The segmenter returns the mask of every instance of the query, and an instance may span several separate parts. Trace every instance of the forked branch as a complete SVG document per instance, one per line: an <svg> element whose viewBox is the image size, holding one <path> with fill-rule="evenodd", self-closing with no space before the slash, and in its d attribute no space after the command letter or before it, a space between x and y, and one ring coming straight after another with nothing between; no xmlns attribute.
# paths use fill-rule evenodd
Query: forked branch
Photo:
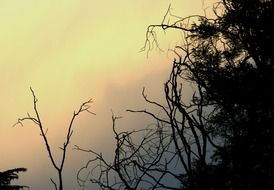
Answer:
<svg viewBox="0 0 274 190"><path fill-rule="evenodd" d="M45 128L41 120L37 105L38 100L32 88L30 88L33 98L33 104L34 116L31 116L28 112L26 117L20 118L18 120L13 126L19 125L23 126L23 122L27 121L28 120L32 122L39 127L40 133L42 137L44 142L52 165L58 174L59 186L58 190L63 190L63 177L62 175L63 169L67 154L67 149L71 139L73 132L73 125L75 121L76 117L77 117L83 112L87 112L90 114L95 115L95 113L91 111L90 110L91 105L89 104L93 103L92 99L89 100L83 103L82 104L77 111L74 111L68 127L67 130L66 138L61 148L62 152L61 160L59 166L57 163L57 159L53 155L52 150L47 137L47 133L48 129L45 129ZM57 186L56 182L52 179L50 179L54 186L56 190L57 190Z"/></svg>

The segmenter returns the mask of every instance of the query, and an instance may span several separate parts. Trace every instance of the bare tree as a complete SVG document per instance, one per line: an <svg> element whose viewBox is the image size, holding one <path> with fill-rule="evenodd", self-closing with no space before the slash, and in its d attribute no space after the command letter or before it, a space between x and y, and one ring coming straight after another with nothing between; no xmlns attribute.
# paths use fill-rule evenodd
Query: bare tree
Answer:
<svg viewBox="0 0 274 190"><path fill-rule="evenodd" d="M47 137L47 130L43 125L38 109L37 104L38 100L32 88L30 88L33 98L33 104L34 116L31 116L28 112L27 117L19 118L17 123L13 126L20 124L19 125L23 126L23 122L27 120L31 121L32 122L39 127L40 133L42 137L44 142L52 165L56 171L58 176L58 183L57 185L56 181L51 178L51 182L53 183L56 190L63 190L63 178L62 174L67 154L67 149L70 142L70 140L73 134L73 125L76 118L77 117L83 112L87 112L91 114L96 114L90 111L90 104L92 103L92 99L89 100L83 103L82 104L76 112L75 110L71 119L68 127L67 130L66 138L61 148L62 152L61 160L59 165L57 164L57 160L53 155L51 147Z"/></svg>
<svg viewBox="0 0 274 190"><path fill-rule="evenodd" d="M149 99L143 89L143 96L146 102L157 108L162 114L156 114L147 110L126 110L135 113L143 113L149 115L155 120L155 124L140 130L126 131L118 132L115 127L116 121L119 117L112 116L113 126L113 131L116 142L115 156L112 162L107 161L102 154L89 150L83 149L77 146L77 149L93 154L94 158L87 163L87 165L94 164L89 176L82 177L82 173L88 168L86 166L80 169L78 173L78 184L84 188L87 180L97 184L103 189L182 189L181 185L186 186L184 178L188 177L192 187L197 186L193 176L195 175L193 171L197 165L204 168L206 173L206 158L213 154L208 151L209 142L213 142L207 129L207 118L213 110L207 113L203 112L203 108L210 110L211 105L205 104L205 102L198 101L190 103L186 103L182 102L182 78L180 77L181 69L181 60L178 62L174 61L172 71L169 79L165 84L164 88L166 97L166 106L162 105ZM197 99L196 95L193 99Z"/></svg>
<svg viewBox="0 0 274 190"><path fill-rule="evenodd" d="M202 86L198 83L194 83L185 75L191 72L189 62L192 61L192 54L189 41L185 38L185 44L174 51L177 56L173 63L169 78L164 85L165 100L165 104L161 104L148 98L144 88L142 93L144 100L152 106L156 108L159 112L155 113L148 110L126 110L129 112L146 114L150 116L155 120L155 124L140 130L126 131L118 132L115 127L116 121L119 117L112 116L113 126L113 131L116 142L115 156L112 162L107 161L103 155L92 150L75 147L79 150L91 153L95 158L90 160L85 167L81 168L78 173L78 184L84 188L88 180L99 185L103 189L170 189L182 189L182 187L197 188L206 183L206 179L202 178L203 181L196 181L196 168L200 166L200 171L203 171L202 175L206 176L208 164L206 159L212 155L212 149L218 148L218 143L214 142L213 138L208 129L208 119L213 114L215 110L213 105L205 100ZM191 16L186 18L182 18L172 15L169 8L161 24L157 25L150 25L147 29L145 45L143 49L149 51L155 47L160 48L157 39L157 27L165 30L169 28L177 29L184 32L192 32L195 30L188 26L189 19L196 18L204 18L201 16ZM191 100L183 101L183 83L187 83L186 79L195 89ZM88 176L82 176L88 165L94 166ZM175 23L165 23L169 15L178 19ZM184 56L177 51L184 51Z"/></svg>

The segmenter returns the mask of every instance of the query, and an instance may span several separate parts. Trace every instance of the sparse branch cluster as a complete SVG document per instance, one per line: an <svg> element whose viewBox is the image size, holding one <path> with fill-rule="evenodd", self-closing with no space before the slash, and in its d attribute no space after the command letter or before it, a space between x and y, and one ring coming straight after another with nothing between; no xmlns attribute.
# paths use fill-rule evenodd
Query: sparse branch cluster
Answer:
<svg viewBox="0 0 274 190"><path fill-rule="evenodd" d="M59 164L57 163L57 159L53 156L52 149L47 137L47 133L48 129L45 129L45 128L41 120L41 117L38 110L37 104L38 100L32 88L30 88L33 98L33 104L34 116L32 116L28 113L27 112L27 117L19 118L17 123L13 126L19 125L23 126L23 122L28 120L32 122L39 127L41 137L42 137L44 142L52 165L56 171L58 175L58 187L57 189L57 184L52 178L50 179L54 186L56 190L63 190L63 178L62 174L67 154L67 149L70 142L71 137L73 133L73 125L75 120L77 116L83 112L87 112L91 114L95 114L94 113L90 111L90 104L92 103L92 99L89 100L83 103L82 104L76 112L75 110L72 117L67 130L67 135L62 147L59 148L62 150L62 155L60 160L61 160Z"/></svg>
<svg viewBox="0 0 274 190"><path fill-rule="evenodd" d="M116 121L119 117L113 116L113 130L116 142L115 155L112 162L108 162L102 155L91 150L85 150L84 151L92 153L95 158L89 161L88 165L96 163L88 176L82 176L82 174L88 167L86 166L79 170L78 175L78 182L83 188L85 184L90 179L92 183L96 183L103 189L136 189L143 188L150 189L156 185L168 188L165 184L161 184L161 179L173 173L169 171L166 165L174 165L175 167L176 161L172 153L168 151L171 141L170 137L165 130L165 128L160 122L156 125L137 131L127 131L119 132L115 129ZM139 142L133 139L141 139ZM76 147L80 150L84 150L82 148ZM161 143L157 143L160 139Z"/></svg>
<svg viewBox="0 0 274 190"><path fill-rule="evenodd" d="M141 51L147 51L147 53L148 53L155 48L161 51L163 51L160 46L158 41L157 34L157 29L163 30L165 32L166 30L173 29L183 32L193 32L194 30L191 26L191 22L204 19L211 20L204 16L198 15L193 15L185 17L180 17L176 15L172 14L171 4L170 4L165 14L161 23L159 24L153 24L148 26L146 32L145 41L144 45L141 49Z"/></svg>
<svg viewBox="0 0 274 190"><path fill-rule="evenodd" d="M155 121L155 125L149 127L138 131L126 131L118 132L115 128L117 117L113 116L113 130L116 141L116 146L114 160L108 163L103 156L91 150L84 150L93 154L96 158L89 161L88 165L93 164L94 168L92 169L89 177L80 175L87 169L87 165L78 171L78 182L83 187L88 180L99 185L103 189L175 189L181 189L181 184L185 185L183 175L188 177L193 175L194 166L192 160L196 160L199 165L206 167L206 158L208 154L208 145L207 140L211 138L207 129L207 116L202 109L208 108L212 105L203 104L199 101L188 103L182 102L182 78L180 77L182 64L179 60L179 62L174 61L172 71L169 79L165 84L164 88L166 96L166 106L162 105L149 99L143 89L143 96L146 102L159 109L162 115L157 115L152 112L145 110L128 110L129 112L138 113L143 113L151 116ZM83 150L78 147L79 150Z"/></svg>

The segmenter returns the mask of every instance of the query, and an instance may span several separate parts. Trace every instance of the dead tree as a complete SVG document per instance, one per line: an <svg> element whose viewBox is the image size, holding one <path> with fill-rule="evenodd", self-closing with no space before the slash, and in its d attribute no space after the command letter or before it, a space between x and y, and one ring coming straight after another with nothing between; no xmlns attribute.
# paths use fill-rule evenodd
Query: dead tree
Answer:
<svg viewBox="0 0 274 190"><path fill-rule="evenodd" d="M62 174L67 154L68 146L70 142L70 140L73 134L73 125L76 118L77 117L83 112L87 112L91 114L95 114L94 113L90 111L90 104L92 103L92 99L89 100L83 103L82 104L77 111L74 111L68 127L67 130L66 134L66 138L63 144L60 148L62 152L61 160L59 165L57 164L57 160L53 155L51 147L47 137L47 130L44 126L41 120L41 117L38 110L37 104L38 100L32 88L30 88L33 98L33 104L34 116L33 116L28 113L27 117L19 118L17 123L14 125L19 125L23 126L23 122L27 120L31 121L32 122L39 127L40 133L41 136L44 142L52 165L56 171L58 176L58 183L57 185L56 181L51 178L51 182L53 183L56 190L63 190L63 178Z"/></svg>

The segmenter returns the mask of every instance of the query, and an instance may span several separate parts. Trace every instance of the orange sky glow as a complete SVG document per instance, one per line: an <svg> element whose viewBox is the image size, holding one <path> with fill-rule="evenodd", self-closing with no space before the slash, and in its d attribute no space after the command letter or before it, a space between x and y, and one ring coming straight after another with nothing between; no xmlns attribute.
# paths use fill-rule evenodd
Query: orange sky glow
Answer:
<svg viewBox="0 0 274 190"><path fill-rule="evenodd" d="M146 52L139 52L144 44L146 28L149 24L159 24L170 3L174 13L184 17L193 14L202 14L203 4L201 0L134 0L99 1L91 0L49 0L45 1L29 0L0 0L0 83L1 91L0 106L0 171L16 167L26 167L29 171L20 175L19 184L29 185L31 189L53 189L50 178L56 178L37 127L28 122L21 126L12 127L19 117L25 117L28 111L32 115L32 98L29 86L33 88L37 96L39 110L45 126L49 130L47 134L54 151L54 156L58 159L60 152L58 147L62 144L67 126L74 110L78 109L79 105L90 98L94 100L91 110L98 115L94 116L84 113L78 117L75 123L75 128L64 171L64 177L65 189L80 189L76 181L76 174L78 169L85 164L90 157L86 154L72 150L74 144L102 152L111 157L113 144L111 126L111 109L116 114L124 117L121 122L121 126L138 126L139 117L125 112L125 108L141 108L146 105L141 96L141 89L145 86L149 95L152 99L161 100L162 92L162 84L166 81L173 55L166 50L181 42L179 32L159 32L159 43L166 52L152 51L147 58ZM210 4L212 0L207 0L203 2Z"/></svg>

